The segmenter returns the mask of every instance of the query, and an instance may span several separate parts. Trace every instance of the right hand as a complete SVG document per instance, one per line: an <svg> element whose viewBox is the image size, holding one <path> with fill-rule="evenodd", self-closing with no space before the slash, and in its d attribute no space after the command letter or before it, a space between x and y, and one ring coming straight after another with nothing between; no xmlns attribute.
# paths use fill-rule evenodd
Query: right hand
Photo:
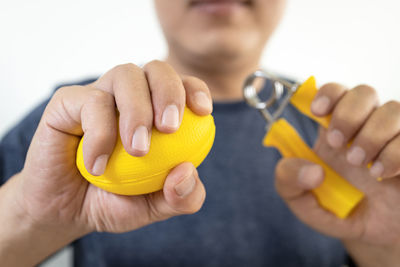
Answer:
<svg viewBox="0 0 400 267"><path fill-rule="evenodd" d="M158 61L153 61L140 68L132 64L116 66L93 83L86 86L70 86L59 89L52 98L43 115L29 149L25 166L21 173L12 179L18 179L11 188L18 203L32 224L43 229L68 229L75 234L75 238L92 231L122 232L136 229L145 225L177 215L194 213L200 209L205 199L205 190L192 163L183 163L175 167L169 174L161 191L141 196L124 196L110 193L89 184L80 174L75 164L77 145L84 134L83 155L86 168L92 175L101 175L104 171L109 157L113 150L117 136L116 106L120 114L119 121L119 132L125 151L134 156L144 156L149 148L150 133L153 125L161 132L172 133L178 129L181 121L185 104L198 115L208 115L213 110L210 93L205 83L197 78L187 76L182 78L168 64Z"/></svg>

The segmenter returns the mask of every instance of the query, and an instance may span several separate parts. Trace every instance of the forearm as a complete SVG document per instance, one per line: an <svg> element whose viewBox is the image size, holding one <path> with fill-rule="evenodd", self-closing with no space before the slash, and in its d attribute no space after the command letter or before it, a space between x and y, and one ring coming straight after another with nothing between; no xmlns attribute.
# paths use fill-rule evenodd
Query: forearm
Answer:
<svg viewBox="0 0 400 267"><path fill-rule="evenodd" d="M345 241L344 244L348 252L351 256L355 263L360 267L395 267L400 266L400 245L387 246L383 246L371 245L363 243L352 241Z"/></svg>
<svg viewBox="0 0 400 267"><path fill-rule="evenodd" d="M31 218L23 207L17 200L16 195L21 193L18 189L19 177L20 176L16 175L0 188L0 262L5 266L33 266L75 239L82 235L82 231L77 231L66 226L55 226L41 224Z"/></svg>

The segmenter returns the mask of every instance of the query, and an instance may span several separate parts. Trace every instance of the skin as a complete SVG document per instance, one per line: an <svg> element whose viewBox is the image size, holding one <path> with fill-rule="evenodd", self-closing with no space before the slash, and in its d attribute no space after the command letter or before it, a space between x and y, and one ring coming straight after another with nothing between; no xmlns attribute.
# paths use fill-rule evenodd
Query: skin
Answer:
<svg viewBox="0 0 400 267"><path fill-rule="evenodd" d="M324 176L323 169L319 166L302 159L284 159L279 162L276 171L276 189L299 219L316 230L330 236L340 239L359 266L398 266L400 262L400 227L397 223L400 217L397 206L400 201L400 167L398 153L400 146L400 102L392 101L379 106L376 91L367 85L361 85L349 90L340 85L332 83L323 86L316 97L312 110L314 114L322 116L332 113L332 120L327 130L321 128L319 137L314 147L315 152L330 166L363 192L366 198L355 209L346 220L339 219L329 212L321 208L310 190L316 188L323 182ZM320 97L329 99L329 104L322 106L314 105ZM340 131L344 138L332 138L332 133ZM354 157L354 151L364 150L363 157ZM366 167L370 161L374 163L371 168ZM346 143L353 141L349 148Z"/></svg>
<svg viewBox="0 0 400 267"><path fill-rule="evenodd" d="M283 14L286 1L282 0L262 0L250 1L251 5L236 10L228 15L217 15L202 12L190 5L188 0L177 0L171 1L155 0L155 7L165 36L168 42L169 52L166 61L172 65L178 72L195 76L205 81L211 90L213 100L222 101L242 99L242 85L245 78L251 73L259 68L259 60L266 43L276 28Z"/></svg>
<svg viewBox="0 0 400 267"><path fill-rule="evenodd" d="M103 172L117 137L115 106L120 111L119 126L120 137L127 152L134 156L143 156L148 152L149 131L153 125L162 132L169 133L176 131L179 126L185 104L197 114L206 115L212 111L211 98L222 101L241 99L241 85L245 77L257 68L262 49L276 27L283 13L285 0L254 0L250 4L225 12L206 12L188 5L188 1L178 0L172 1L156 0L155 4L169 47L167 62L153 61L140 68L132 64L118 65L91 85L60 88L52 98L43 115L29 149L24 169L0 188L0 261L7 266L32 266L73 240L93 231L122 232L133 230L148 224L182 214L190 214L200 209L205 197L205 190L193 165L186 163L179 164L170 172L161 191L141 196L121 196L108 193L87 183L81 176L75 166L75 152L81 136L86 136L83 148L85 167L96 176ZM400 104L393 101L380 107L374 88L364 85L349 90L343 86L333 83L322 86L312 106L314 114L322 116L332 112L332 119L329 129L321 131L314 149L335 170L365 192L366 200L345 221L320 208L310 191L323 181L324 173L320 167L304 160L295 158L281 160L276 169L276 188L293 212L305 223L320 232L341 239L359 266L398 266L400 228L396 222L400 219L397 207L400 203L399 160L398 153L400 146ZM376 166L367 170L366 164L372 160ZM386 179L380 183L375 180L378 175ZM350 149L345 144L350 140L354 140ZM364 150L364 160L359 156Z"/></svg>

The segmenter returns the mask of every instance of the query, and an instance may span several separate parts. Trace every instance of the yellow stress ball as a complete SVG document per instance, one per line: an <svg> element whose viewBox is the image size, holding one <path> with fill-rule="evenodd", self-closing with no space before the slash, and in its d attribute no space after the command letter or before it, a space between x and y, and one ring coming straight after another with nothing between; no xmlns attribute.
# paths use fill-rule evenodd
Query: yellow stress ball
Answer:
<svg viewBox="0 0 400 267"><path fill-rule="evenodd" d="M150 148L148 154L142 157L136 157L129 155L124 149L119 136L113 152L110 157L104 174L100 176L93 176L85 169L83 158L82 149L83 137L78 147L76 162L78 168L83 177L96 186L110 192L123 195L136 195L145 194L157 191L163 188L164 181L170 170L182 162L192 162L196 168L204 160L212 147L215 135L215 127L212 115L204 116L199 116L193 113L190 109L185 107L182 123L179 129L175 132L171 134L161 133L153 127L152 131Z"/></svg>

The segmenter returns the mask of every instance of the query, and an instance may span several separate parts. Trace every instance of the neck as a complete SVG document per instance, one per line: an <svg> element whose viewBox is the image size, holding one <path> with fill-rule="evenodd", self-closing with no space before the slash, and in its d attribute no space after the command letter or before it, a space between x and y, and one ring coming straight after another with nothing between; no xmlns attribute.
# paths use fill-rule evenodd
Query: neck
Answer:
<svg viewBox="0 0 400 267"><path fill-rule="evenodd" d="M193 64L193 62L189 62L175 56L170 52L166 60L179 74L195 76L207 83L214 101L235 101L243 99L242 86L247 76L259 68L258 62L258 58L255 60L248 60L248 62L232 62L232 64L215 64L215 62L207 62L205 59L206 64ZM198 62L203 62L200 60L195 60Z"/></svg>

